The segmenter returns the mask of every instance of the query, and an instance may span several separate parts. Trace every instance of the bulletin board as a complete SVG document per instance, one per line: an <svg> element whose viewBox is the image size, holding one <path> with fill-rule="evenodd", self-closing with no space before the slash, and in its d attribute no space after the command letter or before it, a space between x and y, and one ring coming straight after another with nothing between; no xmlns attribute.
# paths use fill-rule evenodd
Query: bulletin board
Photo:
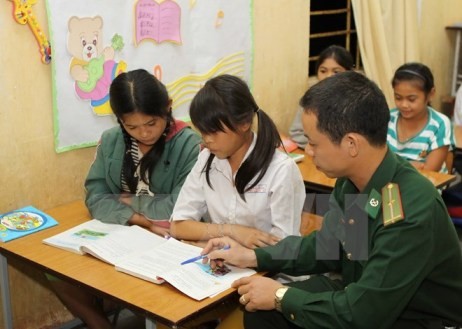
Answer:
<svg viewBox="0 0 462 329"><path fill-rule="evenodd" d="M96 145L103 131L117 124L109 106L108 89L112 80L122 72L143 68L149 71L165 84L173 101L173 115L177 118L188 118L190 102L199 89L209 78L225 73L239 76L251 85L253 52L252 0L61 0L46 0L50 40L52 49L52 78L55 148L57 153Z"/></svg>

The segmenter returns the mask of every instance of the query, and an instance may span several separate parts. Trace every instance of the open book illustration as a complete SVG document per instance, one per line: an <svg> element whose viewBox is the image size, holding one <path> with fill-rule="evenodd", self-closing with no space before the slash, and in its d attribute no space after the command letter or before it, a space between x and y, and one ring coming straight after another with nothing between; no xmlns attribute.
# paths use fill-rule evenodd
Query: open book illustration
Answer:
<svg viewBox="0 0 462 329"><path fill-rule="evenodd" d="M181 7L174 1L166 0L161 3L153 0L138 0L135 6L135 13L136 43L140 43L143 39L153 39L156 43L161 43L165 41L169 41L181 44Z"/></svg>
<svg viewBox="0 0 462 329"><path fill-rule="evenodd" d="M115 270L158 284L166 281L190 297L199 300L215 295L229 288L232 282L238 279L256 273L251 269L242 269L229 265L224 268L212 270L208 264L202 264L201 260L183 265L179 265L185 260L200 255L202 248L181 242L173 238L163 238L138 226L127 226L103 223L99 220L93 219L42 241L46 244L80 254L86 253L115 266Z"/></svg>
<svg viewBox="0 0 462 329"><path fill-rule="evenodd" d="M59 224L56 220L47 214L32 206L28 206L23 208L0 215L0 241L6 242L53 226Z"/></svg>

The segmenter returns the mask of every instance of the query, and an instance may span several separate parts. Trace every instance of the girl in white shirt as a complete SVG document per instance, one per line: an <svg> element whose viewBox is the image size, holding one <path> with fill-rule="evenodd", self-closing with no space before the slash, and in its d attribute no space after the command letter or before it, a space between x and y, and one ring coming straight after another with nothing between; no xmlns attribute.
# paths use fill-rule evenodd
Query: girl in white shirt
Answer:
<svg viewBox="0 0 462 329"><path fill-rule="evenodd" d="M190 115L192 122L201 134L205 148L201 152L198 160L183 185L173 211L170 233L176 238L185 240L202 241L221 236L231 236L242 244L251 248L274 244L286 235L299 235L300 221L305 195L304 183L297 165L287 154L278 149L282 143L275 125L269 116L258 107L246 83L238 77L227 75L221 75L208 81L191 102ZM255 117L258 122L258 132L251 131Z"/></svg>

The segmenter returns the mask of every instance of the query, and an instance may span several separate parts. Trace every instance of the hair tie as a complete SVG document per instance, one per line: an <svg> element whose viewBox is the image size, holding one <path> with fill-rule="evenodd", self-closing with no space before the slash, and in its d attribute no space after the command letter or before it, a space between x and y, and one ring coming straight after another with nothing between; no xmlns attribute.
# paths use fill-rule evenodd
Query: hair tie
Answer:
<svg viewBox="0 0 462 329"><path fill-rule="evenodd" d="M425 81L427 80L419 73L415 71L407 69L402 69L404 70L399 70L399 72L404 72L418 77Z"/></svg>

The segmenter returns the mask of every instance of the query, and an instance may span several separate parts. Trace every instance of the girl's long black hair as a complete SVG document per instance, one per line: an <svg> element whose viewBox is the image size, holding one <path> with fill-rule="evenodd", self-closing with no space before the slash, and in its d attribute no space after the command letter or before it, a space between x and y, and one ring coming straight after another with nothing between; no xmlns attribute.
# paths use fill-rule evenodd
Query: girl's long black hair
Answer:
<svg viewBox="0 0 462 329"><path fill-rule="evenodd" d="M170 128L174 123L171 111L168 93L166 87L153 75L143 69L138 69L118 75L111 84L109 93L111 108L116 117L123 132L126 149L123 161L122 174L129 188L131 193L135 193L138 181L135 176L136 167L130 154L131 142L131 137L125 129L122 123L122 117L126 114L137 112L152 116L157 116L167 120L167 125L165 131L149 152L144 155L140 162L140 169L141 179L147 184L147 177L150 177L164 150L165 146L165 139Z"/></svg>
<svg viewBox="0 0 462 329"><path fill-rule="evenodd" d="M244 200L244 193L257 185L264 176L270 164L276 148L282 145L278 130L270 117L258 107L246 83L238 77L230 75L221 75L211 79L201 88L192 101L190 109L191 120L195 127L202 133L208 134L220 131L224 132L226 127L232 131L236 132L240 124L252 124L255 114L258 119L258 128L256 144L253 150L242 164L236 173L235 182L236 189ZM211 154L202 170L206 173L206 179L209 186L213 189L209 176L211 164L215 156ZM257 178L249 185L254 177Z"/></svg>

